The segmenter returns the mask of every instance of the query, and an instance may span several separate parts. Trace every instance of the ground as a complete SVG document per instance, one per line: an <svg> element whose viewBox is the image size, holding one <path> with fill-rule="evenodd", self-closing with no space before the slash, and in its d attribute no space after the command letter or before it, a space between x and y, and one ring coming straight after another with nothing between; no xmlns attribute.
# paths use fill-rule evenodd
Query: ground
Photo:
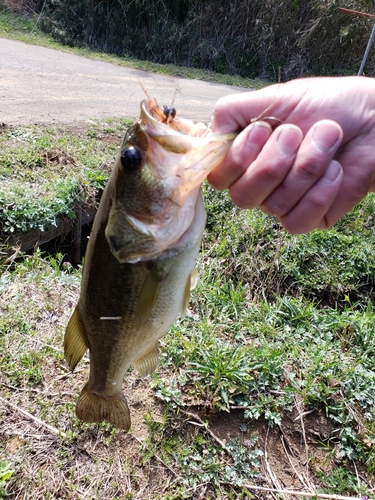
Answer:
<svg viewBox="0 0 375 500"><path fill-rule="evenodd" d="M167 405L156 398L150 386L150 378L138 379L132 371L125 380L123 389L128 401L132 417L132 428L128 434L106 426L79 424L74 420L74 406L80 390L87 378L88 362L86 357L72 375L67 368L61 350L63 331L78 297L78 286L67 287L54 285L49 291L23 283L13 283L0 297L0 306L5 312L16 297L25 296L25 300L35 302L35 336L22 338L22 348L45 356L41 379L30 385L13 384L5 377L1 379L0 461L9 462L15 473L9 484L10 498L30 498L31 491L33 499L56 498L118 498L151 499L172 497L172 493L182 484L181 467L172 461L173 455L162 455L160 441L178 435L186 435L186 442L193 441L199 433L208 437L214 445L222 449L221 460L231 462L226 445L235 437L246 443L254 436L258 437L257 446L262 452L260 474L248 487L248 498L277 498L265 488L311 492L320 484L313 471L322 470L328 474L335 463L341 463L341 459L328 444L335 441L335 424L326 417L322 409L304 413L297 400L292 411L284 414L280 425L271 426L264 420L245 421L243 410L233 406L230 412L215 413L202 404L191 402L177 412L167 410ZM124 78L115 75L121 70L115 66L114 84L102 83L110 77L106 73L107 63L101 77L84 77L78 86L78 79L84 67L74 69L71 62L60 62L60 52L47 56L43 49L8 41L4 53L11 54L4 71L9 79L1 79L1 91L4 114L1 119L11 124L40 122L75 121L78 134L85 120L93 116L137 115L142 92L135 77L146 78L146 89L170 96L183 82L163 77L155 84L157 77L144 74ZM185 103L186 91L181 91L177 97L182 109L205 121L211 117L213 103L218 94L203 98L203 82L193 82L198 92ZM185 490L191 499L216 498L230 498L222 484L223 494L215 492L207 481ZM348 467L356 477L366 484L368 479L364 470L349 463ZM17 346L13 345L10 331L7 348L17 356ZM86 67L86 60L65 54ZM42 64L40 75L28 73ZM48 160L61 162L56 151ZM20 83L19 77L22 72L29 82ZM235 89L221 88L219 93L223 95ZM20 47L20 52L10 52L10 43L13 48ZM40 49L40 63L33 59ZM136 102L136 107L131 112L128 104ZM293 498L289 493L283 493L283 499ZM103 63L93 61L91 69ZM162 376L172 377L174 373L166 372ZM240 487L231 496L240 495ZM61 103L70 107L60 109ZM20 69L12 66L16 61Z"/></svg>
<svg viewBox="0 0 375 500"><path fill-rule="evenodd" d="M31 307L37 335L25 336L8 334L9 354L15 356L19 350L37 353L46 351L40 381L30 386L15 385L2 376L1 389L1 419L0 424L1 460L10 463L16 474L10 486L11 498L30 498L30 490L34 499L53 498L132 498L136 499L187 498L169 495L183 480L181 467L173 460L173 449L164 454L162 441L182 436L187 447L201 434L222 450L219 458L229 463L232 459L227 452L227 446L233 438L238 438L246 445L255 435L258 439L256 445L263 453L259 476L252 481L248 491L254 495L240 498L274 498L273 493L262 491L265 488L311 492L319 485L314 472L321 470L329 474L332 464L340 462L340 457L335 455L327 443L335 438L334 423L327 418L322 410L303 412L296 401L293 411L284 414L280 425L270 426L264 419L245 421L243 410L233 406L230 412L214 413L207 405L195 403L185 394L186 405L177 412L167 411L167 406L156 398L150 386L151 378L139 379L134 371L130 372L123 383L123 391L128 401L132 419L132 427L129 433L103 425L79 424L74 415L75 401L88 376L88 356L84 357L74 373L70 373L63 358L61 339L64 329L78 296L79 281L66 284L63 274L60 282L41 285L14 281L0 297L0 309L5 312L21 294ZM187 490L191 499L219 498L206 480ZM174 375L170 370L160 368L157 375L170 378ZM352 471L362 481L366 481L366 473L359 468ZM220 498L229 498L222 487L223 493ZM294 498L285 493L283 499ZM32 415L25 415L21 410L26 410Z"/></svg>

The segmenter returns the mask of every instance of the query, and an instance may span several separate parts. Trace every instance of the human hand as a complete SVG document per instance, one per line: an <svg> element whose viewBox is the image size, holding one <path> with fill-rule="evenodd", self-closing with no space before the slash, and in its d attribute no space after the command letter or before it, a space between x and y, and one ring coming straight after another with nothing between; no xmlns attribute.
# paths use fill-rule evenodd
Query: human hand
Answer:
<svg viewBox="0 0 375 500"><path fill-rule="evenodd" d="M375 190L375 79L360 77L346 77L328 78L323 77L296 80L283 84L275 85L256 91L224 97L218 101L215 107L212 129L215 134L241 131L233 143L225 159L207 178L216 189L229 189L233 202L241 208L252 208L258 206L265 212L276 216L287 230L295 234L307 232L313 229L330 227L357 204L370 191ZM278 125L274 131L266 121L251 121L258 117L265 119L270 116L277 118L269 120L272 125Z"/></svg>

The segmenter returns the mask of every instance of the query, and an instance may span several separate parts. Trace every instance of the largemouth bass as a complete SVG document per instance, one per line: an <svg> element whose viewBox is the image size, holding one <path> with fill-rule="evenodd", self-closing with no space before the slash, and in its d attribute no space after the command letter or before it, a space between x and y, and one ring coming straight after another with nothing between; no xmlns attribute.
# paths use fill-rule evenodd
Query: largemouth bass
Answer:
<svg viewBox="0 0 375 500"><path fill-rule="evenodd" d="M77 417L88 422L108 421L115 427L129 430L131 423L130 414L122 389L122 382L128 368L133 365L142 377L152 373L158 365L159 351L159 338L166 333L179 314L183 315L187 307L191 288L196 281L195 265L205 224L205 212L200 192L201 183L212 169L222 160L234 138L234 134L218 136L212 135L203 124L198 124L176 117L174 108L159 107L157 102L148 98L141 103L140 119L127 130L112 172L102 197L89 239L84 262L80 298L66 329L64 344L65 357L72 371L89 348L90 360L89 379L79 397L76 408Z"/></svg>

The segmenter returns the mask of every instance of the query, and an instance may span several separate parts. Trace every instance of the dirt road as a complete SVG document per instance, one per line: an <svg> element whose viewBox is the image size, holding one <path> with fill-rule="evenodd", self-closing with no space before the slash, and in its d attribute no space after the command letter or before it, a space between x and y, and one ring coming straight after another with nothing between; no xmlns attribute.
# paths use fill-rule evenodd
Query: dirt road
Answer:
<svg viewBox="0 0 375 500"><path fill-rule="evenodd" d="M75 55L7 39L0 39L0 122L14 125L40 123L69 123L96 118L115 117L137 117L139 113L139 103L145 97L139 82L140 80L151 96L156 96L160 104L168 104L176 90L175 106L184 117L209 123L214 104L219 97L232 93L249 90L195 80L183 79L127 68L111 63L101 62Z"/></svg>

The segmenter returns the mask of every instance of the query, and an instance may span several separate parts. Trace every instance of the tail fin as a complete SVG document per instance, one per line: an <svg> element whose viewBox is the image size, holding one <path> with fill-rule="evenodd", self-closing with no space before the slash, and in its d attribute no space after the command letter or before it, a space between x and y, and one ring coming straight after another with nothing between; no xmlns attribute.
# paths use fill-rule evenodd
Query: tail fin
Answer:
<svg viewBox="0 0 375 500"><path fill-rule="evenodd" d="M130 413L127 404L126 400L123 394L106 398L100 396L95 394L89 390L86 383L83 389L78 400L76 408L76 413L77 417L84 421L92 423L95 422L99 423L103 421L107 421L113 425L114 427L123 429L127 431L130 429L131 423Z"/></svg>

